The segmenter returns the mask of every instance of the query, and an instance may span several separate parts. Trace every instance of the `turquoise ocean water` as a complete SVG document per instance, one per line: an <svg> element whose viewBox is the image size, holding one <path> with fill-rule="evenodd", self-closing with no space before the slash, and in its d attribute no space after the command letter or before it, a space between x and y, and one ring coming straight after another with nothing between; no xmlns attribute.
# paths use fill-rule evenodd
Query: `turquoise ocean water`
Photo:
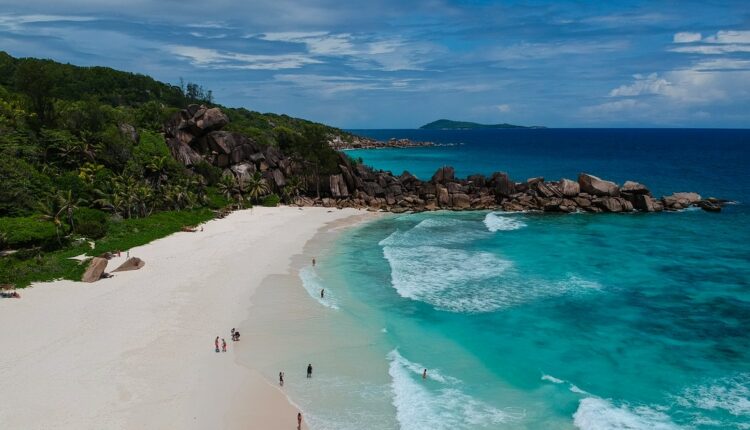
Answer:
<svg viewBox="0 0 750 430"><path fill-rule="evenodd" d="M338 370L322 369L323 375L337 374L319 391L299 390L291 394L310 413L313 428L503 429L750 429L750 222L748 179L750 133L743 131L679 130L524 130L471 132L371 131L375 138L405 137L462 144L438 148L360 151L351 154L377 167L397 171L407 169L424 178L442 164L456 165L459 174L505 170L520 180L528 176L573 177L582 170L621 182L628 178L643 181L658 193L692 190L738 201L718 215L690 209L679 213L602 215L505 214L496 212L430 213L388 216L344 232L316 267L301 270L303 283L329 316L333 336L349 337L350 348L333 348L316 357L320 362L341 363ZM325 301L315 297L322 286L329 293Z"/></svg>

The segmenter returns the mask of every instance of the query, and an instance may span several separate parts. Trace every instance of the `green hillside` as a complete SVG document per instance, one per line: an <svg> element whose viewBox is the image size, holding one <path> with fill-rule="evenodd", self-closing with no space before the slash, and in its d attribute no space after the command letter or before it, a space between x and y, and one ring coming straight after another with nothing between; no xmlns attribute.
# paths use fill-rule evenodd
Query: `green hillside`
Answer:
<svg viewBox="0 0 750 430"><path fill-rule="evenodd" d="M484 124L462 121L456 121L445 119L441 119L421 126L420 129L438 130L465 129L513 129L536 128L545 128L538 126L523 126L504 123L500 124Z"/></svg>
<svg viewBox="0 0 750 430"><path fill-rule="evenodd" d="M222 107L214 102L212 92L196 84L170 85L145 76L104 67L82 67L33 58L16 58L0 51L0 229L0 283L26 284L32 280L74 276L80 268L63 257L89 251L76 244L83 238L109 244L106 250L97 245L97 251L107 251L142 243L211 217L211 209L219 209L235 200L225 181L221 181L221 170L207 163L188 170L172 157L162 134L164 121L191 103L219 106L232 122L224 129L244 134L259 144L276 146L293 138L298 146L311 145L300 157L319 157L315 152L334 152L327 145L312 141L335 133L347 139L352 136L338 129L285 115L265 114L244 109ZM115 240L113 235L131 232L127 241Z"/></svg>

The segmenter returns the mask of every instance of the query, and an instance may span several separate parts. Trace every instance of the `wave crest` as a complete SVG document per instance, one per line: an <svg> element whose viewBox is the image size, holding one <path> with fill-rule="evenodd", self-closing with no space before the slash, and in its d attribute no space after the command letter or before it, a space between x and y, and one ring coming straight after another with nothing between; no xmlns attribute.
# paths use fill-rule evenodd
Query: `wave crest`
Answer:
<svg viewBox="0 0 750 430"><path fill-rule="evenodd" d="M483 221L485 225L490 232L517 230L526 227L526 223L516 217L501 214L494 212L486 214L484 221Z"/></svg>
<svg viewBox="0 0 750 430"><path fill-rule="evenodd" d="M614 429L631 430L677 430L681 428L673 423L668 415L650 407L642 406L632 408L626 405L618 407L609 401L599 398L589 397L580 400L578 409L573 416L575 426L582 430L610 430Z"/></svg>
<svg viewBox="0 0 750 430"><path fill-rule="evenodd" d="M312 298L321 304L329 308L337 310L339 309L338 303L333 292L328 289L325 290L324 298L320 298L320 291L325 288L325 281L320 277L312 266L303 267L299 272L299 277L301 280L304 288Z"/></svg>
<svg viewBox="0 0 750 430"><path fill-rule="evenodd" d="M522 418L524 414L523 410L500 409L470 396L454 386L459 380L441 375L441 380L436 379L437 371L430 370L430 380L435 380L446 386L435 390L429 390L427 384L420 380L423 367L421 364L412 362L401 356L396 349L388 354L390 375L392 380L393 403L397 412L397 417L401 430L424 429L438 430L447 429L496 428L498 425Z"/></svg>

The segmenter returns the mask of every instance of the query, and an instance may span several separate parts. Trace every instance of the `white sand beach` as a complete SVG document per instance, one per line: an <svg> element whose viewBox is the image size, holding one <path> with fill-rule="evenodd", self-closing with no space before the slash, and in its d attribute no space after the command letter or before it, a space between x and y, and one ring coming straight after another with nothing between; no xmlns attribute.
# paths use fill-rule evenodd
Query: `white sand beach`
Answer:
<svg viewBox="0 0 750 430"><path fill-rule="evenodd" d="M237 359L242 348L252 348L250 335L237 343L230 340L230 329L241 325L252 311L253 293L266 277L288 273L293 256L302 252L306 243L326 224L348 218L355 220L369 216L363 211L320 208L258 208L236 212L224 219L207 222L202 232L175 234L129 251L147 262L139 271L116 273L115 277L90 284L66 281L39 284L21 291L22 300L0 300L0 428L6 429L249 429L296 429L296 410L283 391L265 380L257 370ZM214 352L215 336L226 338L228 353ZM124 253L109 262L108 271L115 269L126 258Z"/></svg>

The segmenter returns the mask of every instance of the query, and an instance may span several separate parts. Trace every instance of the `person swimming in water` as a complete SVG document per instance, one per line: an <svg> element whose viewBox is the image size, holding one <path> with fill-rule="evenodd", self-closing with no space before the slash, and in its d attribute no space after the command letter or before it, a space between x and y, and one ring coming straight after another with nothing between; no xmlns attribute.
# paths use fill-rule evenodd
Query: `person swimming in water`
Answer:
<svg viewBox="0 0 750 430"><path fill-rule="evenodd" d="M423 380L426 380L427 376L427 369L424 369L422 376Z"/></svg>
<svg viewBox="0 0 750 430"><path fill-rule="evenodd" d="M324 289L321 289L320 294L321 299L325 298L324 297Z"/></svg>

